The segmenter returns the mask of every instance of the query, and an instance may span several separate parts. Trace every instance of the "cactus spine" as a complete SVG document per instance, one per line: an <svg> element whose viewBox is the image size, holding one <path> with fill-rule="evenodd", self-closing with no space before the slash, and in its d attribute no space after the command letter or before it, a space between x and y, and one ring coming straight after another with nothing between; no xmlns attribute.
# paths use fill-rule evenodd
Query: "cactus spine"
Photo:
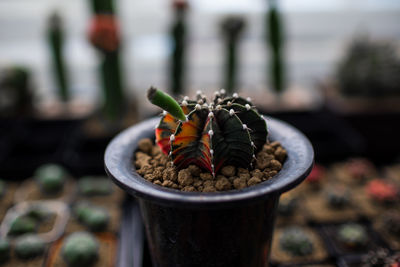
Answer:
<svg viewBox="0 0 400 267"><path fill-rule="evenodd" d="M261 149L266 140L267 134L266 122L258 113L249 99L240 98L236 93L227 98L225 89L216 92L212 103L207 103L206 97L198 90L196 100L190 100L186 97L179 103L154 88L150 88L148 92L149 100L165 110L160 122L156 129L156 141L164 153L170 156L174 165L179 169L188 167L191 163L211 172L214 176L223 166L230 165L246 168L250 167L257 150ZM174 114L181 114L180 117Z"/></svg>
<svg viewBox="0 0 400 267"><path fill-rule="evenodd" d="M62 101L68 101L70 97L69 86L69 79L68 81L66 66L63 54L64 42L64 32L62 26L62 21L60 16L56 13L51 15L49 21L48 36L48 40L51 51L53 63L54 70L55 80L59 89L59 95Z"/></svg>

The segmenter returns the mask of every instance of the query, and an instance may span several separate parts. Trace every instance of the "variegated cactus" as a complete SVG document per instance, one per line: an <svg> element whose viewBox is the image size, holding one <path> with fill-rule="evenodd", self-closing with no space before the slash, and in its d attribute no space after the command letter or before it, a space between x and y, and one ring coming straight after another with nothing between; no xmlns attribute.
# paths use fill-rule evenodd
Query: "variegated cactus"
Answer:
<svg viewBox="0 0 400 267"><path fill-rule="evenodd" d="M159 124L156 128L156 141L164 153L170 156L175 166L180 170L192 164L196 165L211 172L213 176L224 166L231 165L244 168L250 167L257 151L263 147L267 137L267 127L264 118L259 114L250 101L239 96L235 93L230 97L226 96L226 91L222 89L215 93L214 101L208 103L206 97L198 90L196 100L190 100L186 97L179 103L168 95L154 88L149 88L148 93L148 99L154 104L165 110Z"/></svg>

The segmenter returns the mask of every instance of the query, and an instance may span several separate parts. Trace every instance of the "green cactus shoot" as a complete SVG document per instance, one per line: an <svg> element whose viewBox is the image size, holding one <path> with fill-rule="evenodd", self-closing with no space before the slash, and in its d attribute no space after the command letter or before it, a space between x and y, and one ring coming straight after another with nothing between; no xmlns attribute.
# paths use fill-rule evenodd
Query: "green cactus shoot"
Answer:
<svg viewBox="0 0 400 267"><path fill-rule="evenodd" d="M223 166L230 165L246 168L250 167L256 152L262 148L267 139L267 129L266 122L253 106L250 99L244 99L235 93L231 96L227 96L224 88L214 93L214 99L209 104L204 94L198 91L195 100L190 100L186 95L179 103L166 94L154 88L149 88L148 94L149 101L165 110L159 124L156 129L156 141L164 153L170 156L174 165L179 169L188 167L191 163L211 172L214 176Z"/></svg>

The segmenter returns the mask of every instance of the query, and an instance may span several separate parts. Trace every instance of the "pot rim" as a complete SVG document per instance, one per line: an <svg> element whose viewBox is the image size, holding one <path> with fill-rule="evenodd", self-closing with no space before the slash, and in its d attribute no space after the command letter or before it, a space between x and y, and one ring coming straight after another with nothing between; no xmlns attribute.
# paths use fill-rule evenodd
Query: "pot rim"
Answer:
<svg viewBox="0 0 400 267"><path fill-rule="evenodd" d="M201 192L185 192L156 185L146 180L137 173L136 173L133 159L137 146L139 140L146 137L154 137L154 129L159 121L159 117L148 119L129 128L123 131L114 138L107 147L105 153L105 169L109 177L118 185L133 196L168 206L175 206L179 205L203 207L217 207L221 205L234 205L260 200L266 198L272 194L280 194L293 188L303 181L311 171L314 160L314 152L310 141L298 130L292 126L280 120L265 116L269 133L268 137L270 141L279 141L287 151L287 157L280 171L272 178L259 184L253 186L238 190L205 193Z"/></svg>

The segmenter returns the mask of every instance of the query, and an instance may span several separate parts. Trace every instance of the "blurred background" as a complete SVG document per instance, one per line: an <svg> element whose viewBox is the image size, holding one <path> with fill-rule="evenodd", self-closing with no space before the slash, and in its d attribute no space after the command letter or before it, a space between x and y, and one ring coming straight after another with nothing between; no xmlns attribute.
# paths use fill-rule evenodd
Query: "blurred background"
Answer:
<svg viewBox="0 0 400 267"><path fill-rule="evenodd" d="M287 121L301 130L312 142L316 155L316 167L306 182L292 193L282 196L277 222L277 232L273 244L272 266L389 266L400 249L399 219L400 179L400 143L398 139L400 116L400 1L396 0L218 0L150 0L144 1L122 0L0 0L0 194L0 239L7 235L17 217L35 210L30 206L15 208L14 204L25 201L56 199L64 204L56 207L43 203L43 209L52 210L55 217L64 209L71 209L71 218L66 218L65 234L81 230L92 232L103 247L110 245L116 252L116 245L135 248L135 266L149 266L150 260L144 243L140 217L133 201L123 201L126 197L104 177L103 154L107 144L120 131L160 112L146 100L146 90L151 86L167 91L179 99L186 95L193 96L198 89L211 97L214 91L222 88L251 98L261 113ZM46 252L27 262L32 266L65 266L58 250L63 242L61 232L45 241ZM103 213L103 220L98 228L81 218L77 209L99 214L99 206ZM132 260L124 249L101 258L119 266ZM127 240L122 233L137 231L138 241ZM12 256L5 266L28 263ZM59 187L42 190L56 179ZM17 236L27 231L27 225L21 231L17 220ZM43 231L38 225L32 232ZM107 205L111 199L115 200L114 205Z"/></svg>

